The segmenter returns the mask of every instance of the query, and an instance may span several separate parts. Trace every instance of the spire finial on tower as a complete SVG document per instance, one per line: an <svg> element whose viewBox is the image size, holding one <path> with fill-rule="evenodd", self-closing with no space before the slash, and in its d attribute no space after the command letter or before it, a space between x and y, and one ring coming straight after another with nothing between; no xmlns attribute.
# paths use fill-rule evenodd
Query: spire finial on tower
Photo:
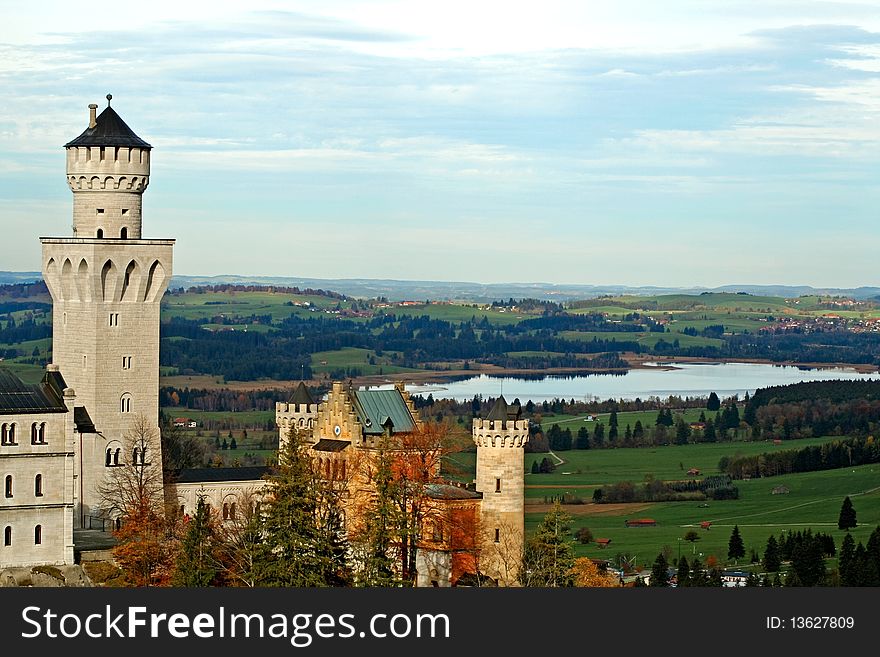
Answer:
<svg viewBox="0 0 880 657"><path fill-rule="evenodd" d="M112 94L108 93L106 96L106 98L108 102L108 107L110 106L110 102L112 99Z"/></svg>

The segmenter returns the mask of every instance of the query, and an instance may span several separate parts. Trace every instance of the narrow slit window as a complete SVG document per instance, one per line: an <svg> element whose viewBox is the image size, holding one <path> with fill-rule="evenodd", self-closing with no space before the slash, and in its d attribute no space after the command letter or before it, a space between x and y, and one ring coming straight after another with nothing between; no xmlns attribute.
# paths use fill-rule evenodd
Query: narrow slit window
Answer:
<svg viewBox="0 0 880 657"><path fill-rule="evenodd" d="M35 476L34 489L34 493L36 497L43 497L43 482L41 473Z"/></svg>
<svg viewBox="0 0 880 657"><path fill-rule="evenodd" d="M34 545L42 545L42 525L36 525L34 531Z"/></svg>
<svg viewBox="0 0 880 657"><path fill-rule="evenodd" d="M12 542L12 526L6 526L4 530L4 546L11 546Z"/></svg>
<svg viewBox="0 0 880 657"><path fill-rule="evenodd" d="M7 475L5 478L5 483L4 487L5 491L5 498L13 498L13 479L12 475Z"/></svg>
<svg viewBox="0 0 880 657"><path fill-rule="evenodd" d="M500 540L500 529L496 527L495 531L494 542L499 544Z"/></svg>
<svg viewBox="0 0 880 657"><path fill-rule="evenodd" d="M495 492L500 494L501 490L501 478L496 478L495 481Z"/></svg>

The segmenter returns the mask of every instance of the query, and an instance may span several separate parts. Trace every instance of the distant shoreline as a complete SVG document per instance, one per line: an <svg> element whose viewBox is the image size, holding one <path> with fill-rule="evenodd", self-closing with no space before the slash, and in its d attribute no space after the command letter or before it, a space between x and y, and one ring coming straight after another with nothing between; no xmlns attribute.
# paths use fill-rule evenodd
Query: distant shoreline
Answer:
<svg viewBox="0 0 880 657"><path fill-rule="evenodd" d="M630 367L605 369L589 368L553 368L537 369L505 368L489 365L482 365L478 368L437 371L423 370L390 374L364 375L350 379L354 386L375 386L398 382L415 385L443 384L483 375L494 377L507 377L526 376L533 378L564 375L579 376L594 374L622 374L636 369L671 370L679 369L675 364L701 364L746 363L796 367L812 369L824 369L847 368L862 374L880 372L876 365L844 363L803 363L787 361L777 362L766 359L727 358L719 359L696 357L670 357L623 354ZM300 380L222 381L219 377L206 375L187 376L178 375L160 378L160 386L242 390L293 389ZM312 386L327 385L330 379L306 379L305 384ZM659 363L654 366L647 363Z"/></svg>

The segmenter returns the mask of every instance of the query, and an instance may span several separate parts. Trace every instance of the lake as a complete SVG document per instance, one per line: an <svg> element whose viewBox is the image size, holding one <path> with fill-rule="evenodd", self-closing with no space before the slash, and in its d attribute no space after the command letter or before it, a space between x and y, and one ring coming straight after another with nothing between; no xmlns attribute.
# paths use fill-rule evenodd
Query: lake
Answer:
<svg viewBox="0 0 880 657"><path fill-rule="evenodd" d="M457 381L439 384L411 385L406 386L412 393L461 400L468 400L479 394L485 397L496 397L502 392L509 401L518 398L524 403L529 400L537 403L556 398L575 399L581 401L659 397L663 399L670 396L693 397L706 396L714 390L722 399L736 394L741 397L748 391L751 395L758 388L806 381L880 379L879 373L860 373L850 368L807 369L794 366L780 366L769 364L739 363L664 363L662 367L647 363L653 367L631 370L622 375L594 374L579 376L550 376L534 379L481 375ZM677 369L664 369L671 366Z"/></svg>

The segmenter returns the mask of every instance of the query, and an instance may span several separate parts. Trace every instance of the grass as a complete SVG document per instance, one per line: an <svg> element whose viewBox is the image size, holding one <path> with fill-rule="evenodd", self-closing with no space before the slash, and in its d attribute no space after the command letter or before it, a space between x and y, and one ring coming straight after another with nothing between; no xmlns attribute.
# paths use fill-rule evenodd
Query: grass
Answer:
<svg viewBox="0 0 880 657"><path fill-rule="evenodd" d="M243 317L252 315L271 315L274 322L288 317L292 314L302 316L316 315L305 306L287 305L288 302L302 304L306 302L320 309L335 308L340 301L326 297L267 292L207 292L202 294L192 293L166 297L162 304L163 317L181 317L187 319L196 319L211 318L221 315L232 317ZM342 303L342 307L348 307L348 303Z"/></svg>
<svg viewBox="0 0 880 657"><path fill-rule="evenodd" d="M700 346L723 346L724 342L722 339L687 335L675 332L669 333L645 332L627 332L575 331L560 331L560 337L572 340L592 341L594 339L627 342L635 341L641 345L652 348L662 339L671 344L677 339L681 347Z"/></svg>
<svg viewBox="0 0 880 657"><path fill-rule="evenodd" d="M617 509L603 514L603 505L567 505L564 509L574 513L573 531L584 526L589 527L596 538L611 538L613 543L604 550L595 544L575 546L578 556L610 558L619 553L635 556L642 565L649 565L665 545L671 547L673 558L678 557L678 550L690 557L699 556L704 563L708 555L714 555L722 563L726 562L728 540L734 524L739 527L748 555L753 548L762 555L768 536L782 532L810 528L833 535L838 550L846 533L837 529L837 519L843 498L850 494L858 514L859 526L851 531L856 542L866 542L870 533L880 522L880 466L875 464L854 468L790 475L738 482L741 499L709 503L708 508L701 508L698 503L660 503ZM625 528L623 520L633 517L650 517L657 521L657 527ZM526 531L535 529L543 513L529 512L526 506ZM680 540L689 529L697 531L701 539L692 545ZM771 488L786 485L791 493L772 496ZM705 520L712 522L710 530L699 529L699 523Z"/></svg>
<svg viewBox="0 0 880 657"><path fill-rule="evenodd" d="M602 422L605 426L606 439L607 435L610 413L597 414L597 420L591 422L585 421L585 415L574 416L570 415L544 415L540 424L545 431L552 425L559 425L561 429L570 428L574 436L582 426L587 427L592 435L595 430L595 425ZM628 424L634 428L636 421L640 421L646 430L655 426L658 412L653 411L618 412L618 430L622 433ZM676 421L680 417L688 423L697 422L701 413L705 413L707 418L714 418L714 413L697 408L673 411L673 420ZM672 426L669 431L675 431Z"/></svg>
<svg viewBox="0 0 880 657"><path fill-rule="evenodd" d="M357 368L364 374L391 374L401 372L413 372L419 370L394 365L392 360L393 352L384 352L382 356L377 356L374 350L347 347L337 350L313 353L311 359L312 371L317 374L323 374L346 368ZM374 364L369 363L371 358Z"/></svg>
<svg viewBox="0 0 880 657"><path fill-rule="evenodd" d="M505 325L514 324L535 315L530 315L520 312L513 313L496 309L488 309L458 304L419 304L421 305L386 308L383 312L399 316L413 316L417 317L426 315L433 319L455 322L469 321L474 318L479 321L485 318L493 325Z"/></svg>

